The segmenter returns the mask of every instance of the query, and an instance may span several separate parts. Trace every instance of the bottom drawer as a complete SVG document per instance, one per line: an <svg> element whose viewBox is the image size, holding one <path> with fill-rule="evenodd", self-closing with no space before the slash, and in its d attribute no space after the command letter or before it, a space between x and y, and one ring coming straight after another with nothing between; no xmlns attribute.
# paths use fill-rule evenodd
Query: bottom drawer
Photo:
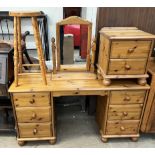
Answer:
<svg viewBox="0 0 155 155"><path fill-rule="evenodd" d="M19 130L20 139L21 138L35 138L46 137L50 137L52 136L51 123L20 123L18 124Z"/></svg>
<svg viewBox="0 0 155 155"><path fill-rule="evenodd" d="M137 134L139 132L138 129L139 125L139 121L137 120L135 121L108 121L107 123L106 134L111 135L120 135Z"/></svg>
<svg viewBox="0 0 155 155"><path fill-rule="evenodd" d="M138 75L138 74L140 75L145 73L146 59L110 59L108 73L108 75Z"/></svg>

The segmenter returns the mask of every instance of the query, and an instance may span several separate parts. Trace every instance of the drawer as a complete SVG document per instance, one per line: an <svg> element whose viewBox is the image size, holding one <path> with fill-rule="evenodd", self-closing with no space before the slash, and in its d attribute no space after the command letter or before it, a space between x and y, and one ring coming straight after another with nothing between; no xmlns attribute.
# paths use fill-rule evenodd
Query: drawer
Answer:
<svg viewBox="0 0 155 155"><path fill-rule="evenodd" d="M132 104L128 105L109 105L108 114L108 120L138 120L140 119L142 110L143 104L137 104L131 105Z"/></svg>
<svg viewBox="0 0 155 155"><path fill-rule="evenodd" d="M140 103L144 103L145 96L146 92L146 90L126 90L128 91L122 90L124 91L111 91L110 96L110 104L128 104L130 103L135 104Z"/></svg>
<svg viewBox="0 0 155 155"><path fill-rule="evenodd" d="M134 40L136 41L113 41L111 45L111 58L118 58L116 59L123 58L147 58L149 54L151 46L151 41L138 41Z"/></svg>
<svg viewBox="0 0 155 155"><path fill-rule="evenodd" d="M28 106L26 107L33 106L48 106L50 103L50 93L13 93L13 97L14 103L16 107L24 107Z"/></svg>
<svg viewBox="0 0 155 155"><path fill-rule="evenodd" d="M49 122L51 119L51 107L26 107L22 108L24 107L20 108L22 107L18 108L16 108L16 113L18 122L21 123L26 123L37 122L35 123L40 122Z"/></svg>
<svg viewBox="0 0 155 155"><path fill-rule="evenodd" d="M134 75L145 74L146 63L146 59L110 59L108 70L108 74L111 75Z"/></svg>
<svg viewBox="0 0 155 155"><path fill-rule="evenodd" d="M50 137L52 136L51 123L18 123L20 138L35 138L46 137Z"/></svg>
<svg viewBox="0 0 155 155"><path fill-rule="evenodd" d="M106 134L111 135L124 135L137 134L139 131L139 121L108 121L107 123Z"/></svg>

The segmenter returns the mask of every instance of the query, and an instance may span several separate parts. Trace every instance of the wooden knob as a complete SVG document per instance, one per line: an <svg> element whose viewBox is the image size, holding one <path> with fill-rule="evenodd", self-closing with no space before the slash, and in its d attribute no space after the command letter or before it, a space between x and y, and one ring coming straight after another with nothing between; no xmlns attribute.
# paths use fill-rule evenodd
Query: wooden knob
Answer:
<svg viewBox="0 0 155 155"><path fill-rule="evenodd" d="M35 103L35 100L33 99L30 101L28 101L32 104Z"/></svg>
<svg viewBox="0 0 155 155"><path fill-rule="evenodd" d="M134 48L130 48L129 50L128 48L128 53L130 53L134 52Z"/></svg>
<svg viewBox="0 0 155 155"><path fill-rule="evenodd" d="M132 99L128 96L125 96L124 100L126 101L130 101Z"/></svg>
<svg viewBox="0 0 155 155"><path fill-rule="evenodd" d="M33 120L34 119L37 117L36 113L33 113L32 116Z"/></svg>
<svg viewBox="0 0 155 155"><path fill-rule="evenodd" d="M127 112L123 112L123 115L126 116L129 114Z"/></svg>
<svg viewBox="0 0 155 155"><path fill-rule="evenodd" d="M130 70L131 68L131 66L127 64L126 63L125 68L126 70Z"/></svg>
<svg viewBox="0 0 155 155"><path fill-rule="evenodd" d="M125 129L122 125L120 128L121 131L125 131Z"/></svg>
<svg viewBox="0 0 155 155"><path fill-rule="evenodd" d="M53 44L55 42L55 38L53 36L51 40L52 42Z"/></svg>
<svg viewBox="0 0 155 155"><path fill-rule="evenodd" d="M35 128L34 127L33 132L34 135L37 134L38 130Z"/></svg>

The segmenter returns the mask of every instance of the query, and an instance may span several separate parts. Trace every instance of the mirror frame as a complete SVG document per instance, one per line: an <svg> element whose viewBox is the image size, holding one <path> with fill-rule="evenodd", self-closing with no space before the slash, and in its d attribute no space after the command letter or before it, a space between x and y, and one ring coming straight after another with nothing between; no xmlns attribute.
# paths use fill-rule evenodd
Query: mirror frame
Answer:
<svg viewBox="0 0 155 155"><path fill-rule="evenodd" d="M73 64L74 66L73 68L71 63L70 65L67 65L66 65L68 68L64 68L64 70L68 70L68 72L70 67L73 71L90 71L91 62L90 57L91 45L92 29L92 23L90 21L80 18L82 17L75 16L71 16L69 17L64 19L59 22L56 23L56 45L57 49L56 58L57 61L56 62L57 69L55 70L60 71L63 66L66 66L60 64L60 27L66 25L87 25L88 27L88 32L87 49L86 66L87 67L78 68L78 64L76 65ZM71 66L69 67L67 66Z"/></svg>

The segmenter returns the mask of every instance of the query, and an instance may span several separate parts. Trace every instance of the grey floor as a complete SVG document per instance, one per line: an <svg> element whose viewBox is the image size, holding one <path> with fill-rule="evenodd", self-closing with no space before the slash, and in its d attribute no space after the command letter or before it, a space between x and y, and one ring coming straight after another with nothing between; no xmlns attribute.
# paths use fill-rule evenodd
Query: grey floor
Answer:
<svg viewBox="0 0 155 155"><path fill-rule="evenodd" d="M80 148L119 148L117 147L126 148L146 148L155 147L155 134L141 134L141 137L140 137L138 142L133 142L128 138L114 139L110 139L108 143L103 143L101 142L99 133L97 125L95 121L95 117L94 116L90 116L85 112L81 112L79 106L74 106L70 107L62 107L57 110L57 141L55 145L50 145L47 141L43 141L27 142L23 148L27 148L31 147L36 148L38 147L43 148L75 148L73 147ZM11 147L11 148L15 148L19 147L16 140L15 133L0 132L0 147L6 148Z"/></svg>

